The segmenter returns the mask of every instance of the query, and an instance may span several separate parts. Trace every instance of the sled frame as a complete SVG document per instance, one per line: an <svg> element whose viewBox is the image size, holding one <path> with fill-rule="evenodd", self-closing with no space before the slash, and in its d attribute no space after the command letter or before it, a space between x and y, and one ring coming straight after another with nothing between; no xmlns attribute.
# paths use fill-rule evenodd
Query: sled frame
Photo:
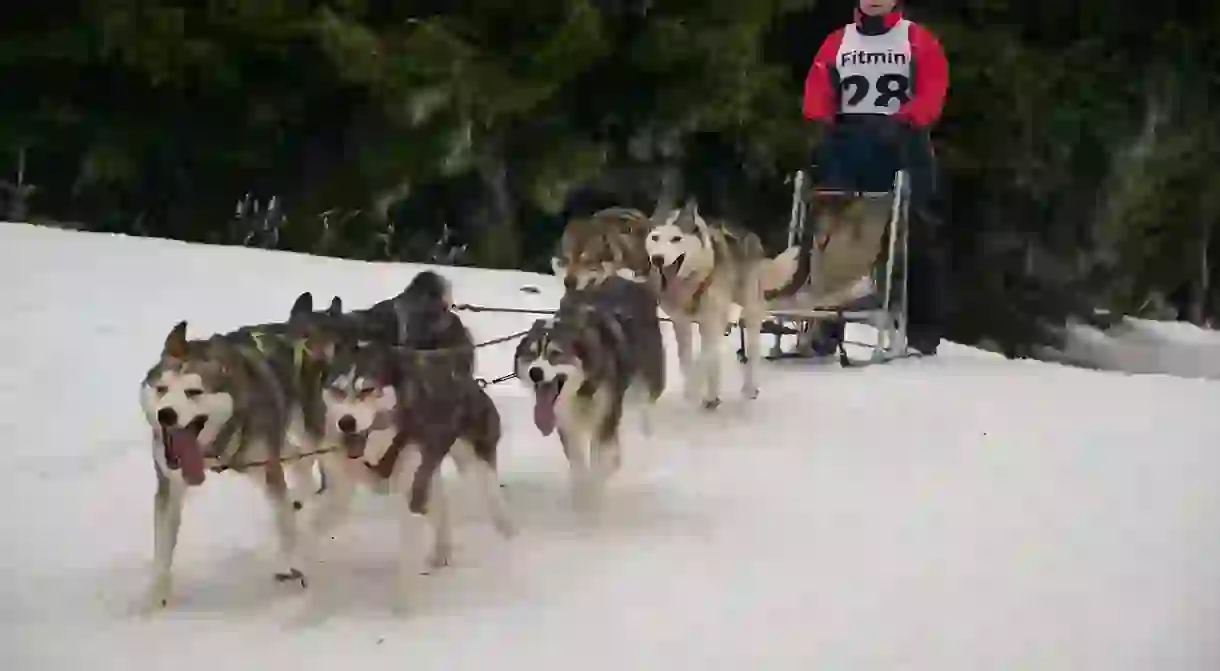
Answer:
<svg viewBox="0 0 1220 671"><path fill-rule="evenodd" d="M889 216L882 244L885 259L874 266L872 276L874 286L881 289L880 305L861 307L827 305L804 309L769 310L770 330L774 336L774 344L766 359L811 358L783 352L781 342L784 335L796 334L800 338L806 337L819 321L833 319L870 325L878 332L874 344L851 343L871 348L870 357L867 361L852 360L846 353L846 340L841 341L838 347L839 362L843 367L882 363L908 356L907 341L907 306L910 185L907 170L899 170L895 174L892 190L886 191L858 191L812 187L808 189L805 170L798 170L793 177L793 196L788 233L789 248L816 231L816 223L811 224L811 203L819 197L830 196L869 199L890 199ZM876 289L869 297L875 299Z"/></svg>

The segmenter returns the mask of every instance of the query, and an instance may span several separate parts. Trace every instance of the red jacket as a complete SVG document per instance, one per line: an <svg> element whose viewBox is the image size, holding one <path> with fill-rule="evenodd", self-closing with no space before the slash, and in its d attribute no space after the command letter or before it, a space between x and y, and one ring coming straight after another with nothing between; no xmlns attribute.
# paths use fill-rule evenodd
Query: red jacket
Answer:
<svg viewBox="0 0 1220 671"><path fill-rule="evenodd" d="M896 116L914 126L925 127L934 124L941 115L948 87L948 64L940 43L932 33L921 25L910 22L910 37L913 65L913 94L911 100L901 106ZM806 78L803 102L803 112L806 119L832 122L839 109L838 78L836 72L836 59L846 27L837 30L827 37L819 49ZM884 25L891 28L903 18L901 12L894 11L884 17ZM861 13L856 9L856 24L861 22Z"/></svg>

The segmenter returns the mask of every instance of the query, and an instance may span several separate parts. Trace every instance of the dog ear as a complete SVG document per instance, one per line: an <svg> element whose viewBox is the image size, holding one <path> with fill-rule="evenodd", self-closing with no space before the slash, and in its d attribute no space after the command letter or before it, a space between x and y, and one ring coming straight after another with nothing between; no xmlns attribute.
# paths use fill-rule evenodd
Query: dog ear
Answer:
<svg viewBox="0 0 1220 671"><path fill-rule="evenodd" d="M452 284L446 280L446 282L441 299L445 310L449 310L453 308L454 302L452 288Z"/></svg>
<svg viewBox="0 0 1220 671"><path fill-rule="evenodd" d="M293 304L290 310L290 320L298 317L307 315L313 312L312 294L308 291L301 293Z"/></svg>
<svg viewBox="0 0 1220 671"><path fill-rule="evenodd" d="M341 297L335 295L327 311L330 316L334 317L341 316L343 309Z"/></svg>
<svg viewBox="0 0 1220 671"><path fill-rule="evenodd" d="M672 170L663 170L660 180L660 190L656 207L650 218L652 225L661 225L665 223L674 207L676 199L676 194L679 190L675 183L676 179Z"/></svg>
<svg viewBox="0 0 1220 671"><path fill-rule="evenodd" d="M603 237L603 243L609 251L609 255L615 267L621 267L625 262L625 254L619 238L611 234L605 234Z"/></svg>
<svg viewBox="0 0 1220 671"><path fill-rule="evenodd" d="M186 336L187 326L187 321L183 320L175 325L168 334L165 340L162 353L163 357L174 358L185 358L187 351L187 340Z"/></svg>
<svg viewBox="0 0 1220 671"><path fill-rule="evenodd" d="M654 208L653 212L649 218L651 226L659 226L665 223L668 218L669 214L672 210L672 201L663 193Z"/></svg>
<svg viewBox="0 0 1220 671"><path fill-rule="evenodd" d="M689 196L685 202L676 221L680 229L686 232L692 233L701 230L697 199L693 196Z"/></svg>
<svg viewBox="0 0 1220 671"><path fill-rule="evenodd" d="M541 355L541 345L544 340L543 333L547 329L550 322L546 319L540 318L535 320L531 326L522 336L517 345L515 356L521 358L531 355L536 357Z"/></svg>

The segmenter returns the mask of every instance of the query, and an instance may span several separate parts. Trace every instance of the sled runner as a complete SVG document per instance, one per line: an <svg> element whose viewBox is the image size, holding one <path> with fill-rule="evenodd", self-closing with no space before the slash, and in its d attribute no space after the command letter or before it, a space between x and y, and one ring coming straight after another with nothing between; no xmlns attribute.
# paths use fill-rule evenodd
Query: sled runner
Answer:
<svg viewBox="0 0 1220 671"><path fill-rule="evenodd" d="M770 319L762 329L776 337L768 360L817 357L825 354L812 351L814 339L827 322L862 323L876 328L877 336L867 360L852 360L847 354L843 338L838 339L837 348L840 365L848 366L883 362L906 356L907 274L906 267L910 190L908 174L897 170L891 190L874 192L812 187L804 170L794 173L792 207L788 233L788 247L800 242L810 255L809 279L793 294L767 303ZM797 335L796 348L786 352L781 348L784 335Z"/></svg>

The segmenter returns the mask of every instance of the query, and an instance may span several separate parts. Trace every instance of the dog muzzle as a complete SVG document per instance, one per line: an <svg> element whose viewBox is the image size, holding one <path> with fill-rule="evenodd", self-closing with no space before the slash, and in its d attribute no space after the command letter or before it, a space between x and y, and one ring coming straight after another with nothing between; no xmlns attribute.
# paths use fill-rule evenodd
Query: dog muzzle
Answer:
<svg viewBox="0 0 1220 671"><path fill-rule="evenodd" d="M341 434L341 444L347 456L352 459L359 459L363 457L367 445L369 434L373 431L389 429L393 427L393 418L390 412L378 412L374 417L372 424L362 431L357 431L357 424L355 418L350 415L345 415L338 420L337 425Z"/></svg>
<svg viewBox="0 0 1220 671"><path fill-rule="evenodd" d="M677 257L672 263L666 264L664 256L658 255L652 256L650 259L651 265L655 274L659 278L662 290L666 290L672 281L677 278L679 272L685 259L685 253Z"/></svg>

